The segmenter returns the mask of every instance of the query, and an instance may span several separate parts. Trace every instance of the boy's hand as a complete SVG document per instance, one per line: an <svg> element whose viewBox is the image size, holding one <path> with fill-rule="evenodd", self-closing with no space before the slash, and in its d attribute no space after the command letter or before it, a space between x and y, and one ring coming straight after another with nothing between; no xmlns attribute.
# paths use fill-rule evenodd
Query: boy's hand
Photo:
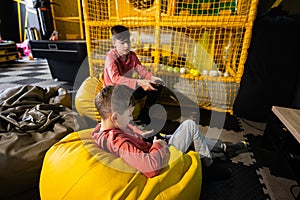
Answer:
<svg viewBox="0 0 300 200"><path fill-rule="evenodd" d="M151 131L146 131L141 134L142 136L142 138L148 138L154 136L156 133L155 134L154 130L149 130Z"/></svg>
<svg viewBox="0 0 300 200"><path fill-rule="evenodd" d="M157 84L165 86L163 85L165 85L164 81L160 78L155 76L152 76L151 79L153 81Z"/></svg>
<svg viewBox="0 0 300 200"><path fill-rule="evenodd" d="M153 140L153 143L156 142L160 143L162 146L167 147L167 142L161 139L157 139L157 136L155 136Z"/></svg>
<svg viewBox="0 0 300 200"><path fill-rule="evenodd" d="M137 136L143 138L150 138L154 136L155 134L156 136L156 134L153 129L148 131L146 131L140 130L138 126L132 121L127 125L129 129L130 129L135 133L136 133Z"/></svg>
<svg viewBox="0 0 300 200"><path fill-rule="evenodd" d="M150 84L156 84L155 81L152 80L140 79L138 80L137 81L137 85L142 87L145 91L154 90L158 90L156 89Z"/></svg>
<svg viewBox="0 0 300 200"><path fill-rule="evenodd" d="M168 135L161 133L159 133L159 135L162 139L163 138L164 141L168 142L172 136L173 135Z"/></svg>

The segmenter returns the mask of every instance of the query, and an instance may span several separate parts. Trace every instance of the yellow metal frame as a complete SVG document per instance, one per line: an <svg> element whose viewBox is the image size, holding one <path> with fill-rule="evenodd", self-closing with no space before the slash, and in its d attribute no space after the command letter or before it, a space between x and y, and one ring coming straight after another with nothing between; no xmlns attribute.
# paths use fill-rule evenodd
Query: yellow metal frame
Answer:
<svg viewBox="0 0 300 200"><path fill-rule="evenodd" d="M19 33L20 41L23 41L23 36L22 38L23 32L24 31L25 34L25 31L23 30L22 29L21 11L21 4L25 4L25 2L21 0L12 0L17 3L18 20L19 28ZM27 23L27 18L25 21L26 25ZM26 15L27 17L27 13L26 11Z"/></svg>
<svg viewBox="0 0 300 200"><path fill-rule="evenodd" d="M75 23L79 23L80 31L80 39L84 39L84 35L83 20L81 12L82 10L81 4L81 0L77 0L78 14L78 16L74 17L56 17L54 4L51 4L51 9L53 21L54 29L57 30L56 22L58 21L69 22ZM55 2L53 1L55 0L50 0L51 3ZM71 4L71 1L70 2Z"/></svg>
<svg viewBox="0 0 300 200"><path fill-rule="evenodd" d="M115 16L111 11L113 0L106 0L108 11L108 16L94 19L90 19L90 11L89 6L92 6L93 0L83 0L83 9L85 25L87 46L88 50L90 71L90 77L97 77L99 74L99 68L103 67L104 63L104 58L93 58L92 56L94 48L91 43L97 38L91 38L92 35L91 30L95 29L104 30L115 25L124 25L129 28L142 27L155 27L155 40L154 49L151 54L154 58L154 63L151 64L151 70L155 73L159 71L159 62L161 51L159 48L160 43L160 27L184 28L186 27L193 28L201 28L216 29L221 27L243 29L244 31L240 52L233 52L229 55L236 59L239 55L239 61L234 63L237 67L229 63L226 64L226 70L230 73L231 77L215 77L207 78L211 81L229 83L233 83L239 86L244 69L244 65L247 58L247 54L251 39L253 23L255 19L259 0L244 0L238 1L236 15L226 15L226 13L221 15L201 15L197 16L193 15L179 16L175 16L176 4L176 0L169 0L168 5L167 14L162 14L160 9L161 7L161 0L155 0L154 10L151 10L152 15L143 14L142 16L129 12L119 16L118 12L127 12L123 9L117 10ZM204 108L220 111L224 111L232 113L232 109L230 106L224 109L222 108L208 106ZM190 77L188 81L204 81L204 77ZM124 3L128 0L118 0ZM238 92L234 89L234 96ZM244 6L251 2L248 7Z"/></svg>

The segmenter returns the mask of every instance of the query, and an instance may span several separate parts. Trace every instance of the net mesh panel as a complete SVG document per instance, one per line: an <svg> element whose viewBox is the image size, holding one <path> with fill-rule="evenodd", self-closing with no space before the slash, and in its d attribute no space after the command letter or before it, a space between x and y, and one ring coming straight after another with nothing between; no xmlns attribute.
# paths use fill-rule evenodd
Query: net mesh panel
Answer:
<svg viewBox="0 0 300 200"><path fill-rule="evenodd" d="M161 78L166 82L166 86L172 90L180 92L197 103L203 108L220 111L231 112L233 103L237 94L247 55L247 50L250 44L252 28L256 13L258 0L100 0L83 0L83 8L90 69L90 76L97 77L103 70L106 54L112 47L110 30L112 26L121 24L126 26L130 29L132 50L136 52L143 65L153 73Z"/></svg>

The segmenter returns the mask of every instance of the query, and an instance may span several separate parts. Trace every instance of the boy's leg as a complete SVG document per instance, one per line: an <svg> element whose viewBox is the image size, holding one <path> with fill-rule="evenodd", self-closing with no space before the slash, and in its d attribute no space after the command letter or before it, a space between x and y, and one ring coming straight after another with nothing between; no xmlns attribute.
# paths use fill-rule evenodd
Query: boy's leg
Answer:
<svg viewBox="0 0 300 200"><path fill-rule="evenodd" d="M177 129L171 136L169 141L169 145L173 145L174 146L178 149L183 152L186 152L192 143L194 144L195 151L199 152L201 158L205 158L203 160L205 161L205 165L209 166L212 162L209 146L206 143L205 138L201 133L196 123L192 120L185 120Z"/></svg>
<svg viewBox="0 0 300 200"><path fill-rule="evenodd" d="M210 150L214 152L222 152L224 148L223 145L223 143L219 140L210 138L206 138L206 142Z"/></svg>
<svg viewBox="0 0 300 200"><path fill-rule="evenodd" d="M136 99L140 99L146 96L147 96L146 99L145 103L139 114L138 119L139 119L144 122L144 123L149 124L151 120L149 115L149 111L152 105L154 105L157 101L160 95L161 91L161 87L157 87L156 89L158 90L154 91L145 91L140 87L134 92L134 96Z"/></svg>
<svg viewBox="0 0 300 200"><path fill-rule="evenodd" d="M235 156L239 154L239 150L240 151L245 148L246 144L244 143L246 142L240 141L236 143L222 142L221 141L216 139L206 138L206 142L209 148L212 152L214 152L221 153L219 152L225 153L226 156L230 158Z"/></svg>
<svg viewBox="0 0 300 200"><path fill-rule="evenodd" d="M142 102L138 100L142 100L147 94L146 91L144 91L142 87L140 87L134 91L133 95L135 99L136 102L135 111L132 113L136 114L132 117L136 120L141 120L139 119L141 112L141 110L144 108L140 106L142 105L137 105L139 101L140 103ZM144 104L143 102L142 104Z"/></svg>
<svg viewBox="0 0 300 200"><path fill-rule="evenodd" d="M199 152L203 166L204 178L211 179L225 179L231 177L232 170L223 165L221 165L214 163L211 157L210 150L209 146L207 145L205 137L201 133L199 129L197 124L192 120L185 120L178 128L173 134L170 138L169 145L174 145L175 147L183 152L186 152L193 141L195 151ZM210 143L211 146L214 143Z"/></svg>

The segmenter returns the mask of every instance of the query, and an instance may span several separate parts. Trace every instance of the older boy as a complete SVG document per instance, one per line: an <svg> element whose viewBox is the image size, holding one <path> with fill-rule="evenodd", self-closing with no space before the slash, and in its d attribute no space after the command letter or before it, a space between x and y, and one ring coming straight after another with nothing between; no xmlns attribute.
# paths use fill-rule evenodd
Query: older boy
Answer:
<svg viewBox="0 0 300 200"><path fill-rule="evenodd" d="M168 146L172 145L183 152L187 152L192 143L195 151L199 152L204 167L203 174L209 176L212 178L227 178L231 175L231 171L228 168L214 164L209 149L216 148L224 152L224 144L219 141L213 140L203 137L196 123L191 120L187 120L182 123L172 135L168 138L168 142L154 137L153 143L147 142L142 138L151 136L152 132L151 131L143 133L134 127L129 123L132 119L132 112L134 108L134 101L131 89L124 85L117 85L113 86L107 86L100 91L96 97L95 102L96 107L102 119L101 123L98 124L92 133L95 140L99 147L124 159L124 161L141 172L148 177L152 177L158 174L162 168L166 165L169 157L169 153Z"/></svg>
<svg viewBox="0 0 300 200"><path fill-rule="evenodd" d="M112 43L114 48L109 51L106 57L104 72L104 86L111 85L122 84L127 86L136 91L134 95L136 99L140 99L147 96L147 98L144 107L140 113L139 119L146 124L150 124L150 119L148 113L150 108L156 101L160 93L160 88L156 82L163 82L161 78L154 76L142 66L137 56L134 52L130 51L131 44L130 39L130 33L127 27L121 25L117 25L111 28L112 38ZM142 79L133 78L133 73L135 70Z"/></svg>

